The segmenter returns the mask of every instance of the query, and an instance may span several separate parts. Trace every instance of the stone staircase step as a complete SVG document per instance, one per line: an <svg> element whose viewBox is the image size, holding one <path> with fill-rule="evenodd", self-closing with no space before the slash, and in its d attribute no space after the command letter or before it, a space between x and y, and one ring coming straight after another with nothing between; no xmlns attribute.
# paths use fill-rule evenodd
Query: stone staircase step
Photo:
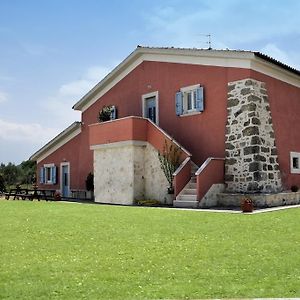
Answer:
<svg viewBox="0 0 300 300"><path fill-rule="evenodd" d="M193 182L189 182L186 187L186 188L191 189L196 189L197 187L197 186L196 182L192 183Z"/></svg>
<svg viewBox="0 0 300 300"><path fill-rule="evenodd" d="M179 194L176 198L176 200L187 201L197 201L197 195L185 194Z"/></svg>
<svg viewBox="0 0 300 300"><path fill-rule="evenodd" d="M199 202L197 201L189 201L183 200L185 201L180 200L176 200L173 202L173 206L175 207L188 208L197 208L199 204Z"/></svg>
<svg viewBox="0 0 300 300"><path fill-rule="evenodd" d="M193 176L192 178L191 176L190 183L196 183L196 176Z"/></svg>
<svg viewBox="0 0 300 300"><path fill-rule="evenodd" d="M181 193L181 194L188 195L197 195L197 189L195 188L186 188L188 187L184 188L182 192Z"/></svg>

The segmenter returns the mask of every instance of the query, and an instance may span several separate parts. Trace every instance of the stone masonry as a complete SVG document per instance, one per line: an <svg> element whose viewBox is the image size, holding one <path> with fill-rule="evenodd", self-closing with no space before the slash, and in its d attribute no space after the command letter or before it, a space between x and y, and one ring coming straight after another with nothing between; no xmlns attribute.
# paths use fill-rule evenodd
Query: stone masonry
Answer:
<svg viewBox="0 0 300 300"><path fill-rule="evenodd" d="M226 127L225 156L225 180L227 192L240 193L275 193L282 190L281 180L274 133L267 92L265 83L250 79L238 81L228 83L228 97L227 108L228 114Z"/></svg>

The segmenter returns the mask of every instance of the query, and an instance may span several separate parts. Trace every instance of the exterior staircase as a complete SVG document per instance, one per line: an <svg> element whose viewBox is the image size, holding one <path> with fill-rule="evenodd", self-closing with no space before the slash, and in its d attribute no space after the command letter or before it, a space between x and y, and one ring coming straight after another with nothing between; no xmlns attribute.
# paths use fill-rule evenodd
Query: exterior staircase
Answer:
<svg viewBox="0 0 300 300"><path fill-rule="evenodd" d="M197 208L199 204L197 200L196 175L195 177L195 174L198 169L198 167L196 164L192 163L191 172L191 178L190 180L181 192L177 195L176 199L173 203L174 208L175 207L190 208Z"/></svg>

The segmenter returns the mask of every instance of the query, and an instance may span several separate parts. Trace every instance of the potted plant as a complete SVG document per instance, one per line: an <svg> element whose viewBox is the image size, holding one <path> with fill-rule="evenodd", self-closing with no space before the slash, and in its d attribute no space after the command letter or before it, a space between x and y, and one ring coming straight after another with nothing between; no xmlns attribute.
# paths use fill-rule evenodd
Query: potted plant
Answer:
<svg viewBox="0 0 300 300"><path fill-rule="evenodd" d="M253 200L249 197L243 197L241 200L241 208L242 212L246 213L247 212L253 212L254 206Z"/></svg>
<svg viewBox="0 0 300 300"><path fill-rule="evenodd" d="M297 192L298 190L298 186L294 185L291 186L291 191L293 192Z"/></svg>
<svg viewBox="0 0 300 300"><path fill-rule="evenodd" d="M104 122L109 121L111 120L111 116L112 110L113 109L112 105L107 105L107 106L105 105L100 111L98 117L98 121L100 122Z"/></svg>
<svg viewBox="0 0 300 300"><path fill-rule="evenodd" d="M54 200L59 201L61 200L61 195L59 191L56 191L54 194Z"/></svg>

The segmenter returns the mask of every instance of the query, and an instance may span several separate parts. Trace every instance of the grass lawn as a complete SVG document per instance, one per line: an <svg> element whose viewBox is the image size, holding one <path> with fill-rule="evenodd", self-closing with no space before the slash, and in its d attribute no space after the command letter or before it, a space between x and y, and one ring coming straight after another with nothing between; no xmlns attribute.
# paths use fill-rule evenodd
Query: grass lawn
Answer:
<svg viewBox="0 0 300 300"><path fill-rule="evenodd" d="M0 200L0 299L9 299L159 299L163 298L172 299L271 297L300 297L300 208L261 214L251 215L215 213L149 208L96 205L86 205L50 202L10 201Z"/></svg>

